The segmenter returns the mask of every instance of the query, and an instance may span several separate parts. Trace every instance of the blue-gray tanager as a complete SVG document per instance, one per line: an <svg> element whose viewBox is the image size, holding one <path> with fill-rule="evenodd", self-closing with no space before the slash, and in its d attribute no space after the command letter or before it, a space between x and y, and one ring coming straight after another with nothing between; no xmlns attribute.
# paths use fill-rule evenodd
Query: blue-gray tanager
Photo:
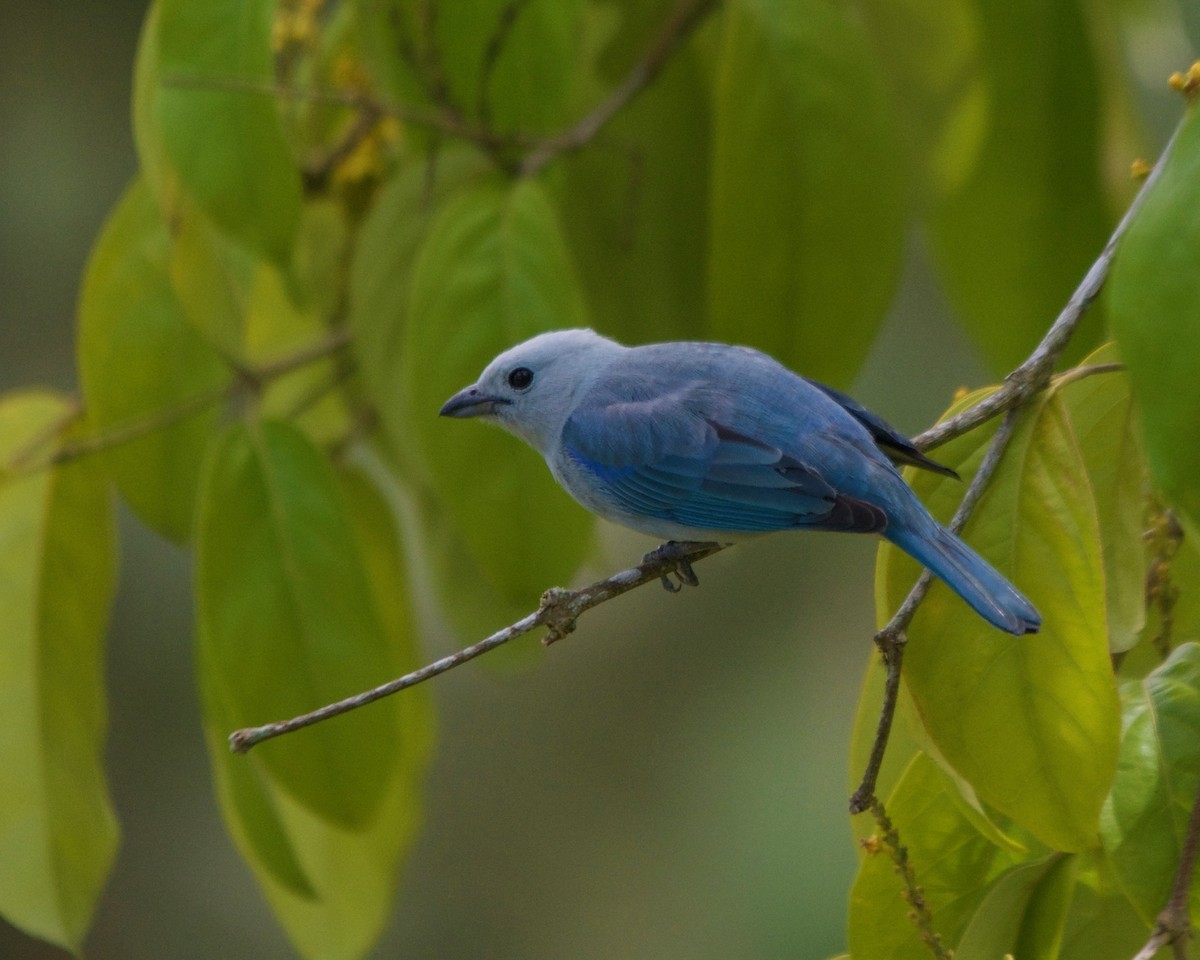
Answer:
<svg viewBox="0 0 1200 960"><path fill-rule="evenodd" d="M729 542L768 532L798 529L878 533L928 567L992 625L1017 635L1038 631L1042 619L1030 602L990 565L932 517L892 465L895 460L954 475L919 452L909 440L846 395L797 375L758 350L712 343L674 342L628 348L587 329L545 333L505 351L489 364L476 383L451 397L439 412L447 417L481 417L510 431L541 453L557 481L581 504L598 515L638 531L671 540Z"/></svg>

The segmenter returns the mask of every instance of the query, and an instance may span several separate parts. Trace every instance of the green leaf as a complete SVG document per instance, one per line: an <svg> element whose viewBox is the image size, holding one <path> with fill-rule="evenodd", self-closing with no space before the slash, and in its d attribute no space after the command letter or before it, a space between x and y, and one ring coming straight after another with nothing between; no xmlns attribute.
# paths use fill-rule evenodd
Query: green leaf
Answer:
<svg viewBox="0 0 1200 960"><path fill-rule="evenodd" d="M288 261L301 207L301 184L296 162L286 141L273 94L252 89L273 85L271 33L276 4L270 0L160 0L157 15L158 82L155 113L165 154L184 189L219 228L282 266ZM141 138L149 145L155 136L152 125ZM247 89L229 89L242 83Z"/></svg>
<svg viewBox="0 0 1200 960"><path fill-rule="evenodd" d="M377 937L393 907L398 863L412 843L420 817L420 784L429 755L431 707L425 690L411 690L390 699L398 721L394 750L389 754L383 796L373 815L352 829L327 821L293 800L261 761L258 747L248 756L231 756L224 737L229 728L214 690L207 689L205 727L223 815L239 849L252 868L274 912L302 955L320 959L362 957ZM420 662L408 604L408 587L392 515L370 481L358 469L342 469L337 474L336 486L345 504L348 522L362 557L363 576L399 673L415 668ZM214 673L201 666L202 678Z"/></svg>
<svg viewBox="0 0 1200 960"><path fill-rule="evenodd" d="M102 436L145 425L144 435L106 450L102 456L124 498L144 523L178 543L190 537L199 470L208 438L216 423L222 391L229 380L228 368L189 324L168 279L170 240L160 212L144 180L131 186L107 222L95 246L85 275L79 307L78 364L91 432ZM167 416L176 411L190 414L176 418Z"/></svg>
<svg viewBox="0 0 1200 960"><path fill-rule="evenodd" d="M228 357L240 357L250 289L256 266L254 258L219 231L194 203L178 201L172 214L172 231L168 269L172 286L188 321L204 339Z"/></svg>
<svg viewBox="0 0 1200 960"><path fill-rule="evenodd" d="M425 473L452 526L493 589L523 604L532 604L547 587L562 582L573 573L590 547L592 519L558 487L538 455L520 442L485 423L451 423L435 417L440 406L453 392L474 381L487 363L502 350L537 333L553 328L587 326L583 301L554 212L538 182L525 180L511 187L481 185L451 198L432 223L413 271L401 369L406 392L409 441L421 452Z"/></svg>
<svg viewBox="0 0 1200 960"><path fill-rule="evenodd" d="M1054 854L1039 860L1018 864L997 879L974 913L954 953L956 960L996 960L1006 954L1026 960L1056 960L1075 880L1075 857Z"/></svg>
<svg viewBox="0 0 1200 960"><path fill-rule="evenodd" d="M1102 832L1104 846L1125 892L1146 922L1151 923L1166 903L1178 864L1189 817L1200 783L1200 645L1190 642L1177 648L1166 662L1142 680L1122 685L1124 724L1117 777L1103 811ZM1193 880L1191 902L1193 912L1200 908L1200 880Z"/></svg>
<svg viewBox="0 0 1200 960"><path fill-rule="evenodd" d="M13 925L77 953L116 852L117 828L102 767L107 716L104 688L103 644L115 579L115 534L110 497L92 462L81 460L64 466L21 473L3 467L39 437L70 417L70 402L45 392L11 394L0 403L0 643L0 831L0 911Z"/></svg>
<svg viewBox="0 0 1200 960"><path fill-rule="evenodd" d="M351 265L349 297L349 325L354 334L353 347L365 386L398 459L408 465L412 429L403 372L405 333L408 323L412 271L422 243L437 210L482 175L487 168L480 154L466 149L446 149L431 159L409 158L381 191L361 229Z"/></svg>
<svg viewBox="0 0 1200 960"><path fill-rule="evenodd" d="M232 426L213 443L202 482L196 554L199 662L206 701L219 706L221 721L232 729L287 718L371 687L396 675L396 657L373 603L361 553L331 468L311 442L292 425L268 422ZM397 707L384 703L365 708L261 745L255 753L273 779L315 814L347 827L361 826L373 817L387 789L397 742Z"/></svg>
<svg viewBox="0 0 1200 960"><path fill-rule="evenodd" d="M613 147L581 150L562 161L561 203L563 224L578 264L596 327L620 340L633 343L705 337L705 330L710 128L711 118L704 63L688 48L673 57L660 76L606 128Z"/></svg>
<svg viewBox="0 0 1200 960"><path fill-rule="evenodd" d="M892 297L901 262L908 209L896 130L884 94L883 80L855 11L833 0L741 0L727 5L715 87L708 276L710 330L718 339L749 343L822 381L847 384L863 360Z"/></svg>
<svg viewBox="0 0 1200 960"><path fill-rule="evenodd" d="M579 20L583 5L582 0L531 0L515 5L509 0L477 0L473 3L438 4L431 41L441 58L450 97L467 115L487 116L495 130L545 131L565 123L567 100L577 64ZM497 38L503 40L488 73L488 52ZM509 27L500 26L510 15Z"/></svg>
<svg viewBox="0 0 1200 960"><path fill-rule="evenodd" d="M1105 590L1110 650L1124 652L1136 644L1146 621L1145 585L1148 563L1143 535L1145 506L1146 471L1127 376L1123 373L1105 373L1070 382L1061 390L1078 440L1095 501L1100 532L1106 585ZM1085 359L1084 365L1113 362L1119 358L1110 344Z"/></svg>
<svg viewBox="0 0 1200 960"><path fill-rule="evenodd" d="M1024 359L1039 340L1106 241L1111 223L1100 181L1101 89L1081 0L979 0L975 5L979 35L973 62L963 65L954 80L963 94L962 106L944 135L960 155L943 148L938 162L954 179L943 177L943 192L931 218L929 236L949 298L995 373L1006 373ZM1073 338L1068 357L1080 357L1097 343L1104 320L1094 308Z"/></svg>
<svg viewBox="0 0 1200 960"><path fill-rule="evenodd" d="M334 387L348 377L344 350L333 350L326 356L313 359L282 375L270 378L260 398L259 415L289 421L300 427L318 443L334 443L346 435L351 419L343 394ZM332 333L320 317L312 311L298 308L287 288L284 276L274 267L260 262L249 288L243 354L252 365L268 365L277 358L321 342Z"/></svg>
<svg viewBox="0 0 1200 960"><path fill-rule="evenodd" d="M1190 519L1193 533L1200 533L1200 449L1194 440L1200 432L1200 325L1195 321L1200 308L1200 108L1192 105L1160 177L1121 241L1108 285L1108 301L1114 331L1126 364L1140 412L1150 472L1159 489Z"/></svg>
<svg viewBox="0 0 1200 960"><path fill-rule="evenodd" d="M964 539L1028 595L1045 619L1041 634L1014 638L992 629L941 583L935 583L912 622L903 673L927 732L946 761L974 788L980 800L1009 816L1053 849L1076 852L1097 844L1099 811L1115 770L1119 716L1107 646L1102 561L1095 509L1082 457L1060 398L1050 395L1026 411L992 483L967 526ZM881 622L892 614L917 578L917 563L887 544L881 548L878 569ZM977 468L992 431L985 428L939 448L938 457L968 480ZM956 482L930 473L910 480L935 517L947 521L964 489ZM959 408L979 399L969 396Z"/></svg>
<svg viewBox="0 0 1200 960"><path fill-rule="evenodd" d="M1079 855L1080 867L1076 874L1076 882L1062 937L1058 960L1095 960L1099 957L1133 957L1148 939L1151 927L1139 918L1128 900L1120 891L1109 865L1097 854Z"/></svg>
<svg viewBox="0 0 1200 960"><path fill-rule="evenodd" d="M899 830L901 840L933 917L936 930L948 947L956 943L994 879L1016 862L1012 854L990 843L978 833L953 799L957 789L929 757L918 753L886 803L889 817ZM930 953L908 915L910 907L902 897L903 885L886 848L862 860L850 894L848 937L851 956L879 960L927 960Z"/></svg>

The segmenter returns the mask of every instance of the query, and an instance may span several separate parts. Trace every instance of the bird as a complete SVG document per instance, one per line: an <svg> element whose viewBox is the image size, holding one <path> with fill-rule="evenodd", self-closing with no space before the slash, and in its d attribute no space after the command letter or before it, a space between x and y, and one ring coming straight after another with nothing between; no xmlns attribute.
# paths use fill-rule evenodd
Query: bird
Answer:
<svg viewBox="0 0 1200 960"><path fill-rule="evenodd" d="M844 393L797 374L756 348L687 340L626 347L587 328L545 332L503 351L488 364L476 382L453 394L440 409L440 416L486 420L508 431L541 453L556 481L582 506L608 520L673 544L710 543L728 544L783 530L812 530L878 534L916 559L994 627L1017 636L1037 632L1042 618L1031 602L960 538L935 520L896 469L905 463L957 478L957 473L924 455L902 434Z"/></svg>

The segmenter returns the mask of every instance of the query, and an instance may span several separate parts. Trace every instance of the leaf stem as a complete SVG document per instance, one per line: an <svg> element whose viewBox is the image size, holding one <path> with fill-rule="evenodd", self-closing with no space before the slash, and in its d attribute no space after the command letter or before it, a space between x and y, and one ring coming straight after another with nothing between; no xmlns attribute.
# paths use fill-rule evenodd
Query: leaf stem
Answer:
<svg viewBox="0 0 1200 960"><path fill-rule="evenodd" d="M35 472L134 441L203 411L209 407L231 398L249 382L252 388L259 388L264 384L344 349L351 342L347 328L339 328L293 351L251 367L237 367L238 376L228 383L194 395L173 406L157 411L146 417L119 425L107 432L88 437L63 445L45 461L31 466L26 466L34 451L32 445L17 455L9 465L14 472ZM53 425L56 434L82 414L82 405L72 415ZM39 446L49 441L50 436L39 438Z"/></svg>

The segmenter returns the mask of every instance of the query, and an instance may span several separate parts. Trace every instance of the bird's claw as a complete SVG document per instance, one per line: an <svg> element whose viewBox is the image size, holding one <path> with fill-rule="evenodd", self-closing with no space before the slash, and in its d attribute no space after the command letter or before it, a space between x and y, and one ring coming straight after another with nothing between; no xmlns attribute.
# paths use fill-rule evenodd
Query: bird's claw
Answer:
<svg viewBox="0 0 1200 960"><path fill-rule="evenodd" d="M661 575L661 582L666 592L677 593L684 586L699 586L699 580L690 561L690 551L694 545L688 542L676 541L669 541L644 556L643 563L669 563L670 567ZM679 582L677 583L670 578L673 573Z"/></svg>

